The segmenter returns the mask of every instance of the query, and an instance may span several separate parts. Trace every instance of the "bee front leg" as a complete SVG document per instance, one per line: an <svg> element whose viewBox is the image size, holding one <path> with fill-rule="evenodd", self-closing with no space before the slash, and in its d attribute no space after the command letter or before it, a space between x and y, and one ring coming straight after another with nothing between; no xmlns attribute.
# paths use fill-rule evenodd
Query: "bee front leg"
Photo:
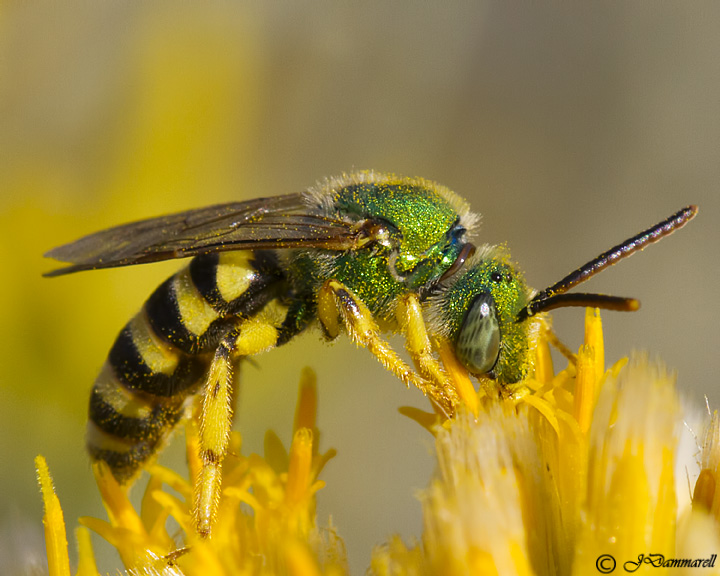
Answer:
<svg viewBox="0 0 720 576"><path fill-rule="evenodd" d="M337 280L327 280L319 292L318 316L327 334L334 338L339 332L339 318L343 322L351 339L357 344L367 348L381 363L386 368L407 385L412 384L421 390L425 395L429 395L440 408L447 413L453 413L456 396L450 387L439 386L421 376L399 357L387 341L381 337L379 328L367 306L346 287Z"/></svg>
<svg viewBox="0 0 720 576"><path fill-rule="evenodd" d="M434 381L437 385L451 400L454 406L461 402L474 406L475 402L475 393L466 371L454 357L454 353L447 342L435 340L431 342L422 313L422 308L418 297L414 292L399 298L396 309L396 317L402 329L406 339L406 348L421 374ZM435 350L439 354L442 362L435 357Z"/></svg>
<svg viewBox="0 0 720 576"><path fill-rule="evenodd" d="M410 293L399 299L396 309L396 317L405 334L406 342L406 348L411 356L421 374L435 382L440 387L444 389L452 389L447 375L439 362L433 354L433 350L423 317L419 300L417 295Z"/></svg>
<svg viewBox="0 0 720 576"><path fill-rule="evenodd" d="M238 322L221 340L218 345L206 379L202 402L202 410L200 418L199 453L201 464L200 472L194 486L194 503L193 514L197 532L203 538L209 537L217 515L220 499L222 479L222 465L227 452L232 424L233 402L232 388L233 376L233 367L240 358L257 354L272 347L276 344L278 333L276 328L270 323L257 318Z"/></svg>

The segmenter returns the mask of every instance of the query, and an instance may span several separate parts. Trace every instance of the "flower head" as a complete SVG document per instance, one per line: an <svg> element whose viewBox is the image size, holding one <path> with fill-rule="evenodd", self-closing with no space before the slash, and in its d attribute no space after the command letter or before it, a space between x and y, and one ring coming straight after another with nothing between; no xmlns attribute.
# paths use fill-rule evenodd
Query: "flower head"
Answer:
<svg viewBox="0 0 720 576"><path fill-rule="evenodd" d="M656 566L682 566L675 561L708 562L720 549L720 421L716 413L704 436L691 507L678 510L675 483L678 438L683 422L673 374L644 354L634 354L605 370L602 328L598 311L587 311L585 341L577 356L566 351L568 367L555 374L548 345L557 341L549 329L539 330L532 375L510 394L500 394L488 385L476 393L448 347L440 345L441 358L464 404L453 419L408 408L402 411L434 433L437 469L428 487L419 494L424 520L421 540L408 545L396 536L374 551L370 572L380 575L417 574L467 574L576 575L607 571L619 564L630 570L648 562ZM317 478L333 452L318 453L314 375L304 371L290 450L273 434L266 435L265 456L242 456L240 435L234 434L226 462L220 511L211 540L196 537L190 517L191 482L161 465L150 468L150 477L139 513L131 506L124 491L101 465L94 468L109 520L82 518L81 523L114 544L132 574L345 574L347 570L343 543L333 527L318 529L314 501L324 483ZM51 575L70 575L63 517L44 461L38 458L38 473L46 508L46 539ZM87 529L79 528L77 535L80 552L79 576L97 575ZM191 421L186 430L190 478L199 470L196 432ZM167 528L169 517L180 527L180 539Z"/></svg>
<svg viewBox="0 0 720 576"><path fill-rule="evenodd" d="M674 378L659 361L650 361L646 355L634 354L605 371L602 330L598 311L588 309L584 344L565 370L554 373L548 345L555 337L546 331L538 340L533 375L523 383L526 390L507 400L481 390L476 405L471 403L452 420L430 426L431 416L405 411L434 432L438 469L429 487L421 493L424 517L422 543L407 547L397 540L375 551L372 568L375 574L585 574L610 569L609 563L637 562L640 554L672 564L680 554L703 562L719 550L718 493L715 489L718 471L720 430L716 416L703 446L702 471L696 485L693 508L678 515L675 482L678 434L683 423Z"/></svg>

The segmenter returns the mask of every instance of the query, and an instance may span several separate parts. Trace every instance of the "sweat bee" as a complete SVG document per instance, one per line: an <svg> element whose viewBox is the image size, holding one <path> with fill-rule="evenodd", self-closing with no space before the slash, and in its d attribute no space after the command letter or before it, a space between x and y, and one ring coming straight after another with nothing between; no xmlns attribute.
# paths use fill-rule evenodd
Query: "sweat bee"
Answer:
<svg viewBox="0 0 720 576"><path fill-rule="evenodd" d="M233 372L240 359L283 345L312 325L318 325L329 340L345 331L354 342L369 349L392 374L430 396L437 409L450 416L460 401L437 355L444 346L473 375L493 379L501 388L521 381L529 371L534 315L559 307L588 306L627 311L638 309L638 300L605 295L566 292L609 266L684 226L698 211L692 205L605 252L546 289L533 292L503 249L490 246L475 247L470 241L478 220L464 200L443 186L425 180L365 172L329 179L305 192L212 206L130 223L92 234L45 254L71 265L45 274L55 276L86 270L132 265L193 256L189 264L158 287L139 312L120 332L96 381L90 397L87 447L92 459L106 462L118 482L129 484L153 456L197 394L201 399L200 448L202 471L195 485L194 515L198 533L210 535L221 487L221 470L231 429ZM383 332L403 332L415 369L404 362L383 337Z"/></svg>

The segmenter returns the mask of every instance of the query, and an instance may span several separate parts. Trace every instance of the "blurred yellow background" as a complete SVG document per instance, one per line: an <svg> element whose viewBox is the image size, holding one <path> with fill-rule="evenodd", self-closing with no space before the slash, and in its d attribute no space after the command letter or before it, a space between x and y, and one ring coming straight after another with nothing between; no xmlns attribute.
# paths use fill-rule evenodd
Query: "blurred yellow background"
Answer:
<svg viewBox="0 0 720 576"><path fill-rule="evenodd" d="M720 4L715 2L516 5L498 0L417 7L414 3L365 2L350 6L331 3L98 3L2 2L0 10L0 263L0 572L13 574L42 563L41 505L31 460L39 453L46 455L71 528L79 515L103 515L84 451L83 436L88 391L116 334L154 288L181 264L167 263L42 280L53 264L41 257L51 247L113 224L214 203L298 191L326 176L367 168L435 179L463 195L483 216L480 242L507 243L531 285L543 288L590 258L691 202L701 205L700 217L676 236L593 280L586 289L641 298L644 308L634 315L604 313L609 363L637 347L658 355L679 372L679 384L701 407L704 393L715 408L720 402L717 377L708 363L719 347L720 133ZM395 411L401 405L425 406L424 398L395 381L367 354L344 341L329 347L313 334L244 366L237 422L249 451L261 451L264 431L271 427L288 441L300 368L310 364L319 374L321 447L340 450L323 475L329 486L319 494L319 522L331 515L346 543L353 572L365 570L372 547L398 531L405 539L420 535L420 508L412 490L425 486L432 470L428 435ZM583 313L567 309L554 314L558 333L572 349L580 344ZM177 441L162 461L182 459ZM114 573L118 560L109 555L100 566Z"/></svg>

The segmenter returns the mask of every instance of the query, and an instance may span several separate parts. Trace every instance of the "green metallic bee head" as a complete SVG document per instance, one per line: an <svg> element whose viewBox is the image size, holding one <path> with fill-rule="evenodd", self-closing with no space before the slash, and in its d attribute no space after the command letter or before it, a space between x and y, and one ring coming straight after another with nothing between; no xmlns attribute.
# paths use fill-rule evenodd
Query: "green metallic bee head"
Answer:
<svg viewBox="0 0 720 576"><path fill-rule="evenodd" d="M601 254L546 289L536 292L529 289L517 269L510 263L508 254L501 248L485 246L457 269L451 268L434 288L434 292L427 302L428 318L433 332L453 343L458 360L471 374L489 376L502 385L516 383L527 375L530 364L532 317L538 313L561 307L577 306L602 308L620 311L636 311L640 304L636 299L589 293L566 293L573 287L585 281L610 266L670 234L690 221L697 213L697 206L688 206L668 218Z"/></svg>
<svg viewBox="0 0 720 576"><path fill-rule="evenodd" d="M527 322L518 322L518 316L529 303L532 293L521 274L510 262L507 252L501 248L485 246L466 262L464 269L440 284L436 294L429 299L429 316L432 330L454 343L457 358L472 374L490 376L502 384L515 383L523 378L527 370L529 346Z"/></svg>

